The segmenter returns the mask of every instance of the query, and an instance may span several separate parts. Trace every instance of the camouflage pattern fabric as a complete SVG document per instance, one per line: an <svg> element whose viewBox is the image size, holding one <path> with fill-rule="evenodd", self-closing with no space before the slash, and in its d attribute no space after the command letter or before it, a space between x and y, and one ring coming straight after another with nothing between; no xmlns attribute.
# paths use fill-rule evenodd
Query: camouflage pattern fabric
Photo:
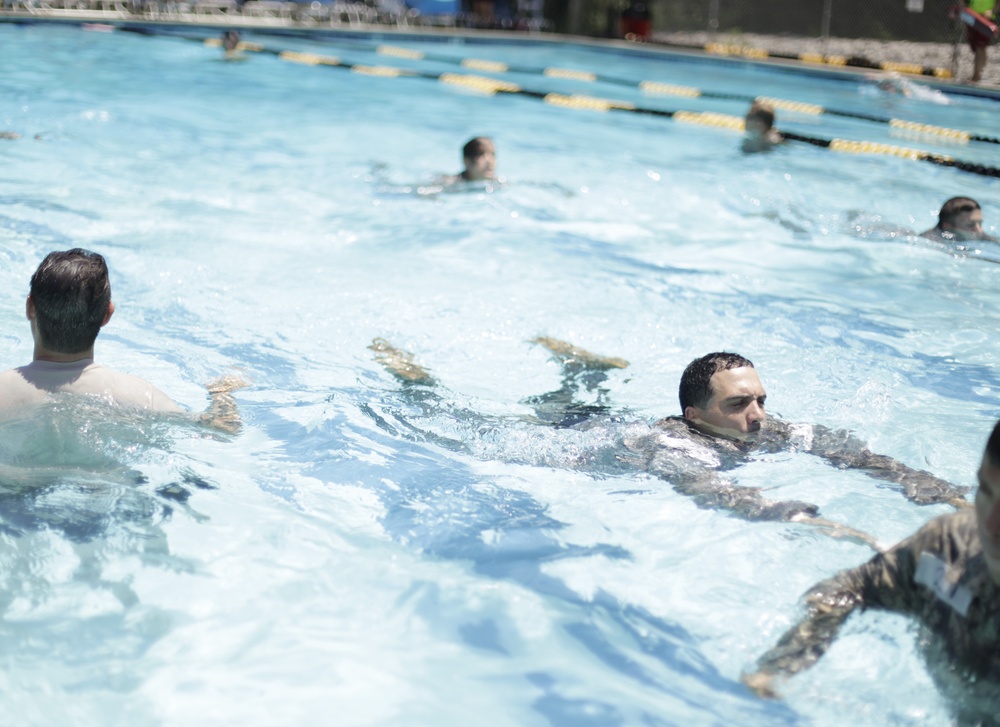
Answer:
<svg viewBox="0 0 1000 727"><path fill-rule="evenodd" d="M977 529L974 509L965 510L934 519L911 537L859 567L846 571L818 584L806 594L807 616L780 639L777 645L759 660L759 671L774 674L793 674L812 666L829 648L843 622L857 609L877 608L911 615L917 618L929 636L930 648L939 653L941 660L960 670L966 678L1000 681L1000 587L990 577L985 564Z"/></svg>
<svg viewBox="0 0 1000 727"><path fill-rule="evenodd" d="M681 417L669 417L656 422L654 433L624 440L628 452L620 459L671 482L677 491L692 498L700 508L725 510L745 520L789 520L803 516L812 517L818 513L817 506L799 501L775 501L764 499L759 488L744 487L721 474L744 464L754 455L798 451L818 456L837 468L856 469L877 480L888 483L916 504L950 503L961 507L969 504L961 499L969 488L956 486L923 470L916 470L890 457L870 452L863 442L845 430L834 430L820 425L794 424L768 417L758 438L751 442L739 442L710 435L699 431Z"/></svg>

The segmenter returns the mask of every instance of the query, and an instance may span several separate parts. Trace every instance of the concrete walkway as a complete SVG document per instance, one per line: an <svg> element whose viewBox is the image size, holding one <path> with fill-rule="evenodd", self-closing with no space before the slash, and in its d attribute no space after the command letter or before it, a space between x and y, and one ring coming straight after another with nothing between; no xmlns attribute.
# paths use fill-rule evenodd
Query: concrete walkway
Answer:
<svg viewBox="0 0 1000 727"><path fill-rule="evenodd" d="M796 56L805 53L862 57L877 63L885 61L951 69L955 50L953 44L833 38L824 39L752 34L714 34L703 33L658 33L654 35L654 41L671 45L704 47L707 43L723 43L765 50L769 52ZM982 82L972 85L969 80L972 72L972 54L963 37L957 50L957 72L951 83L1000 90L1000 46L994 45L988 51L989 59ZM921 77L913 75L912 80L919 81Z"/></svg>

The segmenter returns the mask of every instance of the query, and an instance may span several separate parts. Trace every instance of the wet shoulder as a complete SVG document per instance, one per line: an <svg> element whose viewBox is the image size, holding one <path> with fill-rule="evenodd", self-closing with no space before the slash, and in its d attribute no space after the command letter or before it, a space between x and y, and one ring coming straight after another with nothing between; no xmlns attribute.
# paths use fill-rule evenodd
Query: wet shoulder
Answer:
<svg viewBox="0 0 1000 727"><path fill-rule="evenodd" d="M963 562L977 556L982 550L977 531L974 508L969 507L956 512L934 518L925 525L906 541L919 551L933 553L946 562L952 563Z"/></svg>
<svg viewBox="0 0 1000 727"><path fill-rule="evenodd" d="M670 469L686 465L695 464L717 468L724 466L723 455L729 443L706 435L694 429L682 417L669 417L656 421L650 428L646 436L629 444L630 449L644 448L650 462L650 469Z"/></svg>
<svg viewBox="0 0 1000 727"><path fill-rule="evenodd" d="M138 376L118 371L96 363L87 366L81 374L79 386L75 392L102 395L112 399L116 404L159 412L175 413L183 410L167 395L151 383Z"/></svg>
<svg viewBox="0 0 1000 727"><path fill-rule="evenodd" d="M27 366L0 372L0 412L7 416L45 400L47 396L46 392L33 385L25 373Z"/></svg>

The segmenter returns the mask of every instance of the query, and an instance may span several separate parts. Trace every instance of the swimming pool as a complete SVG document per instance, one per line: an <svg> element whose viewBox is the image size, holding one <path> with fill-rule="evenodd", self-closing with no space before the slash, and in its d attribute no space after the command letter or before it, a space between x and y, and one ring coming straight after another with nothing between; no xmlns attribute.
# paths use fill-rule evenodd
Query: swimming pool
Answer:
<svg viewBox="0 0 1000 727"><path fill-rule="evenodd" d="M869 558L869 550L792 524L743 522L695 506L649 474L568 469L567 461L605 445L578 432L526 425L524 398L558 386L558 367L530 339L544 333L632 363L608 379L609 397L632 423L677 413L676 382L687 361L722 347L753 358L769 391L769 409L787 419L851 428L874 448L960 484L971 485L986 434L1000 413L996 365L997 253L953 254L891 230L929 228L943 199L961 193L977 198L995 235L1000 193L997 180L893 157L858 157L792 144L767 156L743 157L734 133L647 116L563 109L521 96L485 96L425 79L371 77L252 54L242 63L221 63L218 50L182 39L82 32L78 28L0 25L5 61L0 128L24 134L1 144L0 367L20 366L32 353L22 305L28 278L45 251L83 245L109 257L117 314L98 342L98 360L147 378L193 410L204 408L204 381L235 367L255 382L238 396L248 428L232 441L186 428L85 420L71 436L96 449L52 455L55 437L23 422L2 429L2 455L23 471L4 485L0 555L0 703L23 724L749 724L943 724L948 715L905 620L871 613L853 621L819 666L787 683L784 702L760 703L737 680L798 614L798 597L814 581ZM806 101L992 134L994 101L955 97L949 106L873 96L855 84L758 68L636 57L571 46L407 44L437 55L500 59ZM772 488L772 497L816 502L826 515L893 543L945 509L916 507L864 477L791 453L757 457L737 473L742 484ZM477 133L496 138L504 189L421 196L412 188L458 167L460 144ZM429 416L374 361L367 347L379 335L412 352L443 384L444 410ZM745 103L643 96L638 90L511 73L526 88L588 93L668 107L742 114ZM388 59L374 51L379 41L265 38L267 45L334 55L348 62L455 71L447 61ZM817 136L900 142L881 126L845 119L780 115L779 125ZM998 167L1000 156L987 144L959 148L906 141ZM495 426L448 415L463 410L482 412Z"/></svg>

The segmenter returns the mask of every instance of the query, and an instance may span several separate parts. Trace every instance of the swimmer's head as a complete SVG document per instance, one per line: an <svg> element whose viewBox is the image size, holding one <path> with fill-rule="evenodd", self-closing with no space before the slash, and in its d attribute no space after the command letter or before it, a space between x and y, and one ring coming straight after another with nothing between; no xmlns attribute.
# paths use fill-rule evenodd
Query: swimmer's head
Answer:
<svg viewBox="0 0 1000 727"><path fill-rule="evenodd" d="M465 181L477 181L494 178L496 166L496 150L494 142L489 137L476 137L467 142L463 148L463 160L465 167L461 176Z"/></svg>
<svg viewBox="0 0 1000 727"><path fill-rule="evenodd" d="M238 32L233 30L227 30L222 35L222 47L228 52L236 50L240 41L240 36Z"/></svg>
<svg viewBox="0 0 1000 727"><path fill-rule="evenodd" d="M753 440L760 430L766 417L765 408L766 393L752 363L736 353L715 352L706 355L690 363L682 375L679 390L680 403L684 418L695 427L710 434L738 440Z"/></svg>
<svg viewBox="0 0 1000 727"><path fill-rule="evenodd" d="M975 508L979 535L983 550L984 559L991 577L996 583L1000 583L1000 421L995 426L987 443L978 475L979 484L975 499Z"/></svg>
<svg viewBox="0 0 1000 727"><path fill-rule="evenodd" d="M981 239L984 234L982 226L983 217L980 205L975 200L965 197L955 197L946 201L939 212L938 229L952 233L958 240L968 240Z"/></svg>
<svg viewBox="0 0 1000 727"><path fill-rule="evenodd" d="M745 118L745 129L747 134L761 136L768 133L773 128L775 120L775 113L773 107L760 101L754 101L749 110Z"/></svg>
<svg viewBox="0 0 1000 727"><path fill-rule="evenodd" d="M63 252L52 252L45 258L31 277L27 313L39 342L50 351L63 354L75 354L92 348L100 329L110 318L114 310L106 262L102 255L78 248Z"/></svg>
<svg viewBox="0 0 1000 727"><path fill-rule="evenodd" d="M911 93L907 80L896 72L887 72L882 74L872 74L867 77L874 81L878 89L889 94L899 94L910 97Z"/></svg>

